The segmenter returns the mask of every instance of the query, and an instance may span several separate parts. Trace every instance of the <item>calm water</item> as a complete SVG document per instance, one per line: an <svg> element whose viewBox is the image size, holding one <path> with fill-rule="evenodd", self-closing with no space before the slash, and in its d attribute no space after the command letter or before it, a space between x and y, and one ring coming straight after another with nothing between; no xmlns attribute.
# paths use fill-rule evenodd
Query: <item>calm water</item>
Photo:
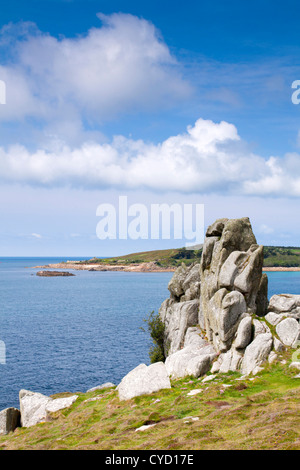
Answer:
<svg viewBox="0 0 300 470"><path fill-rule="evenodd" d="M23 388L43 393L48 395L62 391L84 391L103 382L110 381L117 384L125 374L142 362L149 364L148 352L151 342L148 334L139 329L144 326L143 319L153 310L157 311L161 303L168 295L167 285L172 273L136 273L75 271L76 277L40 278L35 275L37 270L25 269L25 266L33 266L60 261L60 259L0 259L0 339L6 343L6 365L0 364L0 410L9 406L18 406L18 391Z"/></svg>
<svg viewBox="0 0 300 470"><path fill-rule="evenodd" d="M168 295L167 285L173 273L137 273L76 271L76 277L56 278L40 278L35 275L37 270L25 268L61 261L60 258L28 259L0 258L0 339L6 343L6 365L0 364L0 410L10 406L19 406L18 391L23 388L43 393L47 395L63 391L84 391L103 382L111 381L117 384L125 374L142 362L149 364L148 352L151 342L148 334L141 331L140 327L144 326L143 319L153 310L157 311L161 303ZM300 273L269 273L269 296L278 293L300 294Z"/></svg>

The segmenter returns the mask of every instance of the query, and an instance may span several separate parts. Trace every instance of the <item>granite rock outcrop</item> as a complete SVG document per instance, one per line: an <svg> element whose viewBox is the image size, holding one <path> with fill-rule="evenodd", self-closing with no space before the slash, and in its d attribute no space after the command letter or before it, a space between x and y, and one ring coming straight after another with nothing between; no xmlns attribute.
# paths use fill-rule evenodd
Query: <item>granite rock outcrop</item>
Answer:
<svg viewBox="0 0 300 470"><path fill-rule="evenodd" d="M170 298L164 301L159 311L160 317L165 325L165 338L164 345L167 369L170 376L177 377L188 375L201 376L210 369L213 373L218 372L239 371L244 374L256 374L265 362L274 360L275 352L281 351L286 347L296 347L300 338L300 295L283 294L274 296L268 301L268 277L263 271L263 245L258 245L249 218L233 219L224 218L216 221L208 227L203 247L201 262L188 267L184 265L180 266L169 283ZM276 325L276 333L272 326Z"/></svg>

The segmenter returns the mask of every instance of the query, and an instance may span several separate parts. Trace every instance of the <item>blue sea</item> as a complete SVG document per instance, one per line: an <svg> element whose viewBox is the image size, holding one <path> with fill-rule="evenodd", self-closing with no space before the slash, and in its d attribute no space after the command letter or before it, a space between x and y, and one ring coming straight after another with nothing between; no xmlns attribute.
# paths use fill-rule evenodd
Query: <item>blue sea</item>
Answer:
<svg viewBox="0 0 300 470"><path fill-rule="evenodd" d="M0 258L0 339L6 345L6 364L0 364L0 410L12 406L19 407L18 392L23 388L48 395L65 391L76 392L83 392L92 387L108 381L118 384L124 375L141 363L149 364L149 349L152 343L148 333L142 331L141 327L145 327L144 319L153 311L157 312L163 300L170 295L166 287L173 273L135 273L75 271L76 277L37 277L35 266L64 261L64 258ZM300 294L300 272L269 272L269 297L276 293Z"/></svg>

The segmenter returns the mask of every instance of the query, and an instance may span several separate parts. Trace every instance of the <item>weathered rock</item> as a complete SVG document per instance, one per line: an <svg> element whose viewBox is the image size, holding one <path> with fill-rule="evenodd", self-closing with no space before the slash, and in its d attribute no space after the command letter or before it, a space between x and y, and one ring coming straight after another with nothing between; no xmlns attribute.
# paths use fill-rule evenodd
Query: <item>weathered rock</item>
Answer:
<svg viewBox="0 0 300 470"><path fill-rule="evenodd" d="M244 349L250 343L252 335L252 319L250 315L248 315L243 318L239 324L234 342L234 345L235 349Z"/></svg>
<svg viewBox="0 0 300 470"><path fill-rule="evenodd" d="M181 302L174 302L170 301L166 303L160 311L160 316L165 325L165 354L172 354L180 349L183 345L186 332L189 327L197 325L198 321L199 300L191 300L193 301Z"/></svg>
<svg viewBox="0 0 300 470"><path fill-rule="evenodd" d="M268 358L268 362L271 364L277 360L278 358L278 356L275 351L271 351Z"/></svg>
<svg viewBox="0 0 300 470"><path fill-rule="evenodd" d="M110 382L106 382L108 383L104 383L100 385L94 387L88 390L87 391L86 393L92 392L103 389L107 388L111 388L116 387L116 385Z"/></svg>
<svg viewBox="0 0 300 470"><path fill-rule="evenodd" d="M0 435L5 435L9 433L9 432L13 432L16 428L20 426L20 412L18 409L14 408L9 408L2 410L0 413Z"/></svg>
<svg viewBox="0 0 300 470"><path fill-rule="evenodd" d="M262 317L266 315L268 308L269 303L268 298L268 277L266 273L263 273L261 277L261 281L260 282L259 287L256 298L256 313L257 315Z"/></svg>
<svg viewBox="0 0 300 470"><path fill-rule="evenodd" d="M200 285L200 264L196 264L187 269L185 278L182 284L182 287L185 293L186 293L187 290L191 288L191 286L195 286L199 287Z"/></svg>
<svg viewBox="0 0 300 470"><path fill-rule="evenodd" d="M218 219L212 224L208 227L206 234L207 237L219 237L221 236L224 229L225 224L227 223L229 219L225 218L221 218L223 219Z"/></svg>
<svg viewBox="0 0 300 470"><path fill-rule="evenodd" d="M266 314L265 318L271 325L275 326L281 321L285 318L286 318L286 316L285 314L281 314L273 312L270 312Z"/></svg>
<svg viewBox="0 0 300 470"><path fill-rule="evenodd" d="M156 392L162 389L166 389L171 388L170 379L169 379L165 364L161 362L156 362L147 367L145 364L141 364L134 369L125 376L117 387L120 400L127 400L140 395L149 394Z"/></svg>
<svg viewBox="0 0 300 470"><path fill-rule="evenodd" d="M192 265L188 267L183 264L177 268L172 278L169 283L168 288L171 295L171 299L175 300L176 302L181 301L181 302L190 300L199 299L200 295L200 264Z"/></svg>
<svg viewBox="0 0 300 470"><path fill-rule="evenodd" d="M300 370L300 362L292 362L289 366L289 368L295 368L299 370Z"/></svg>
<svg viewBox="0 0 300 470"><path fill-rule="evenodd" d="M206 320L209 324L208 328L210 333L208 337L214 345L216 350L224 352L229 349L239 324L239 322L243 317L246 312L246 303L242 294L237 291L228 292L224 287L223 289L218 290L208 303L209 309L208 315L206 315Z"/></svg>
<svg viewBox="0 0 300 470"><path fill-rule="evenodd" d="M46 412L49 413L53 413L58 411L69 407L77 400L78 396L79 395L72 395L72 396L54 399L51 399L46 405Z"/></svg>
<svg viewBox="0 0 300 470"><path fill-rule="evenodd" d="M287 318L283 320L276 326L276 332L278 335L283 344L287 346L293 346L300 337L300 327L299 323L296 319L292 318Z"/></svg>
<svg viewBox="0 0 300 470"><path fill-rule="evenodd" d="M165 325L165 344L166 366L171 377L182 377L186 375L200 376L206 369L208 363L218 356L212 365L211 372L219 371L223 372L241 370L244 374L257 373L264 362L268 360L272 362L285 348L284 344L291 347L300 336L299 330L300 310L300 295L283 294L273 296L268 303L268 276L262 272L263 264L263 247L258 245L248 218L240 219L218 219L207 230L200 265L190 267L180 266L169 283L170 297L161 305L160 316ZM276 326L276 332L280 339L274 338L268 325ZM208 347L206 341L213 349L207 353L210 357L206 357L202 350ZM274 351L270 351L274 343Z"/></svg>
<svg viewBox="0 0 300 470"><path fill-rule="evenodd" d="M69 407L76 400L78 396L76 395L65 398L52 399L52 398L39 393L29 391L25 390L21 390L19 393L20 406L21 418L21 426L25 427L29 427L45 421L49 412L57 411L64 408Z"/></svg>
<svg viewBox="0 0 300 470"><path fill-rule="evenodd" d="M199 327L191 327L187 329L185 336L184 345L183 347L191 346L198 347L203 346L203 344L208 344L202 336L202 333Z"/></svg>
<svg viewBox="0 0 300 470"><path fill-rule="evenodd" d="M268 333L263 333L258 335L247 347L243 358L241 370L242 374L247 375L251 373L256 374L260 366L267 360L272 348L273 340L272 334Z"/></svg>
<svg viewBox="0 0 300 470"><path fill-rule="evenodd" d="M273 343L274 347L274 351L278 352L282 352L285 351L285 347L282 342L275 337L274 336Z"/></svg>
<svg viewBox="0 0 300 470"><path fill-rule="evenodd" d="M215 351L212 345L203 340L203 344L199 346L190 345L168 356L165 363L168 375L173 378L178 378L190 375L197 377L203 375L208 371L213 360L215 359L216 355Z"/></svg>
<svg viewBox="0 0 300 470"><path fill-rule="evenodd" d="M186 279L187 273L187 268L183 263L174 273L174 274L168 285L168 288L171 294L172 295L176 298L180 298L180 296L184 294L185 290L184 292L183 284Z"/></svg>
<svg viewBox="0 0 300 470"><path fill-rule="evenodd" d="M226 373L230 371L238 371L240 368L243 357L243 356L242 352L238 351L233 347L225 353L221 354L218 360L219 366L219 372L222 373Z"/></svg>
<svg viewBox="0 0 300 470"><path fill-rule="evenodd" d="M257 302L265 304L267 300L262 298L263 294L262 268L263 264L263 246L258 246L248 218L216 221L207 231L200 268L201 290L200 308L204 321L204 326L208 339L213 342L216 349L224 353L230 348L240 321L245 313L249 312L256 313L257 307ZM260 298L257 298L259 292Z"/></svg>
<svg viewBox="0 0 300 470"><path fill-rule="evenodd" d="M20 406L21 418L21 425L24 427L29 427L46 420L47 413L46 410L46 406L51 399L51 398L42 394L29 391L25 390L21 390L19 393Z"/></svg>
<svg viewBox="0 0 300 470"><path fill-rule="evenodd" d="M269 328L266 323L256 319L253 319L254 338L255 339L259 334L270 333L271 333Z"/></svg>
<svg viewBox="0 0 300 470"><path fill-rule="evenodd" d="M66 277L75 276L75 274L69 272L63 271L40 271L36 273L37 276L44 277Z"/></svg>
<svg viewBox="0 0 300 470"><path fill-rule="evenodd" d="M270 300L268 309L269 311L281 314L283 313L292 315L296 318L300 319L300 295L284 294L278 295L273 295Z"/></svg>

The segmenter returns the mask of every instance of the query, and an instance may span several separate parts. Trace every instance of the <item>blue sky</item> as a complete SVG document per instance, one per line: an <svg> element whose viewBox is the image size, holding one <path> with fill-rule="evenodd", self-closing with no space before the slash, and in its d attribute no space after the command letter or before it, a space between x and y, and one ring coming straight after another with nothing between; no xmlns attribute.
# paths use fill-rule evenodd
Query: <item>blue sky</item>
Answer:
<svg viewBox="0 0 300 470"><path fill-rule="evenodd" d="M103 202L117 205L119 195L127 195L130 203L142 203L149 207L153 203L205 204L205 225L217 218L249 216L260 244L299 245L300 147L300 106L292 103L292 81L300 79L300 31L298 25L300 7L296 1L208 2L126 1L32 0L27 2L12 0L1 5L0 64L0 80L5 81L7 90L6 104L0 106L0 256L102 256L183 244L177 240L99 240L96 236L96 207Z"/></svg>

